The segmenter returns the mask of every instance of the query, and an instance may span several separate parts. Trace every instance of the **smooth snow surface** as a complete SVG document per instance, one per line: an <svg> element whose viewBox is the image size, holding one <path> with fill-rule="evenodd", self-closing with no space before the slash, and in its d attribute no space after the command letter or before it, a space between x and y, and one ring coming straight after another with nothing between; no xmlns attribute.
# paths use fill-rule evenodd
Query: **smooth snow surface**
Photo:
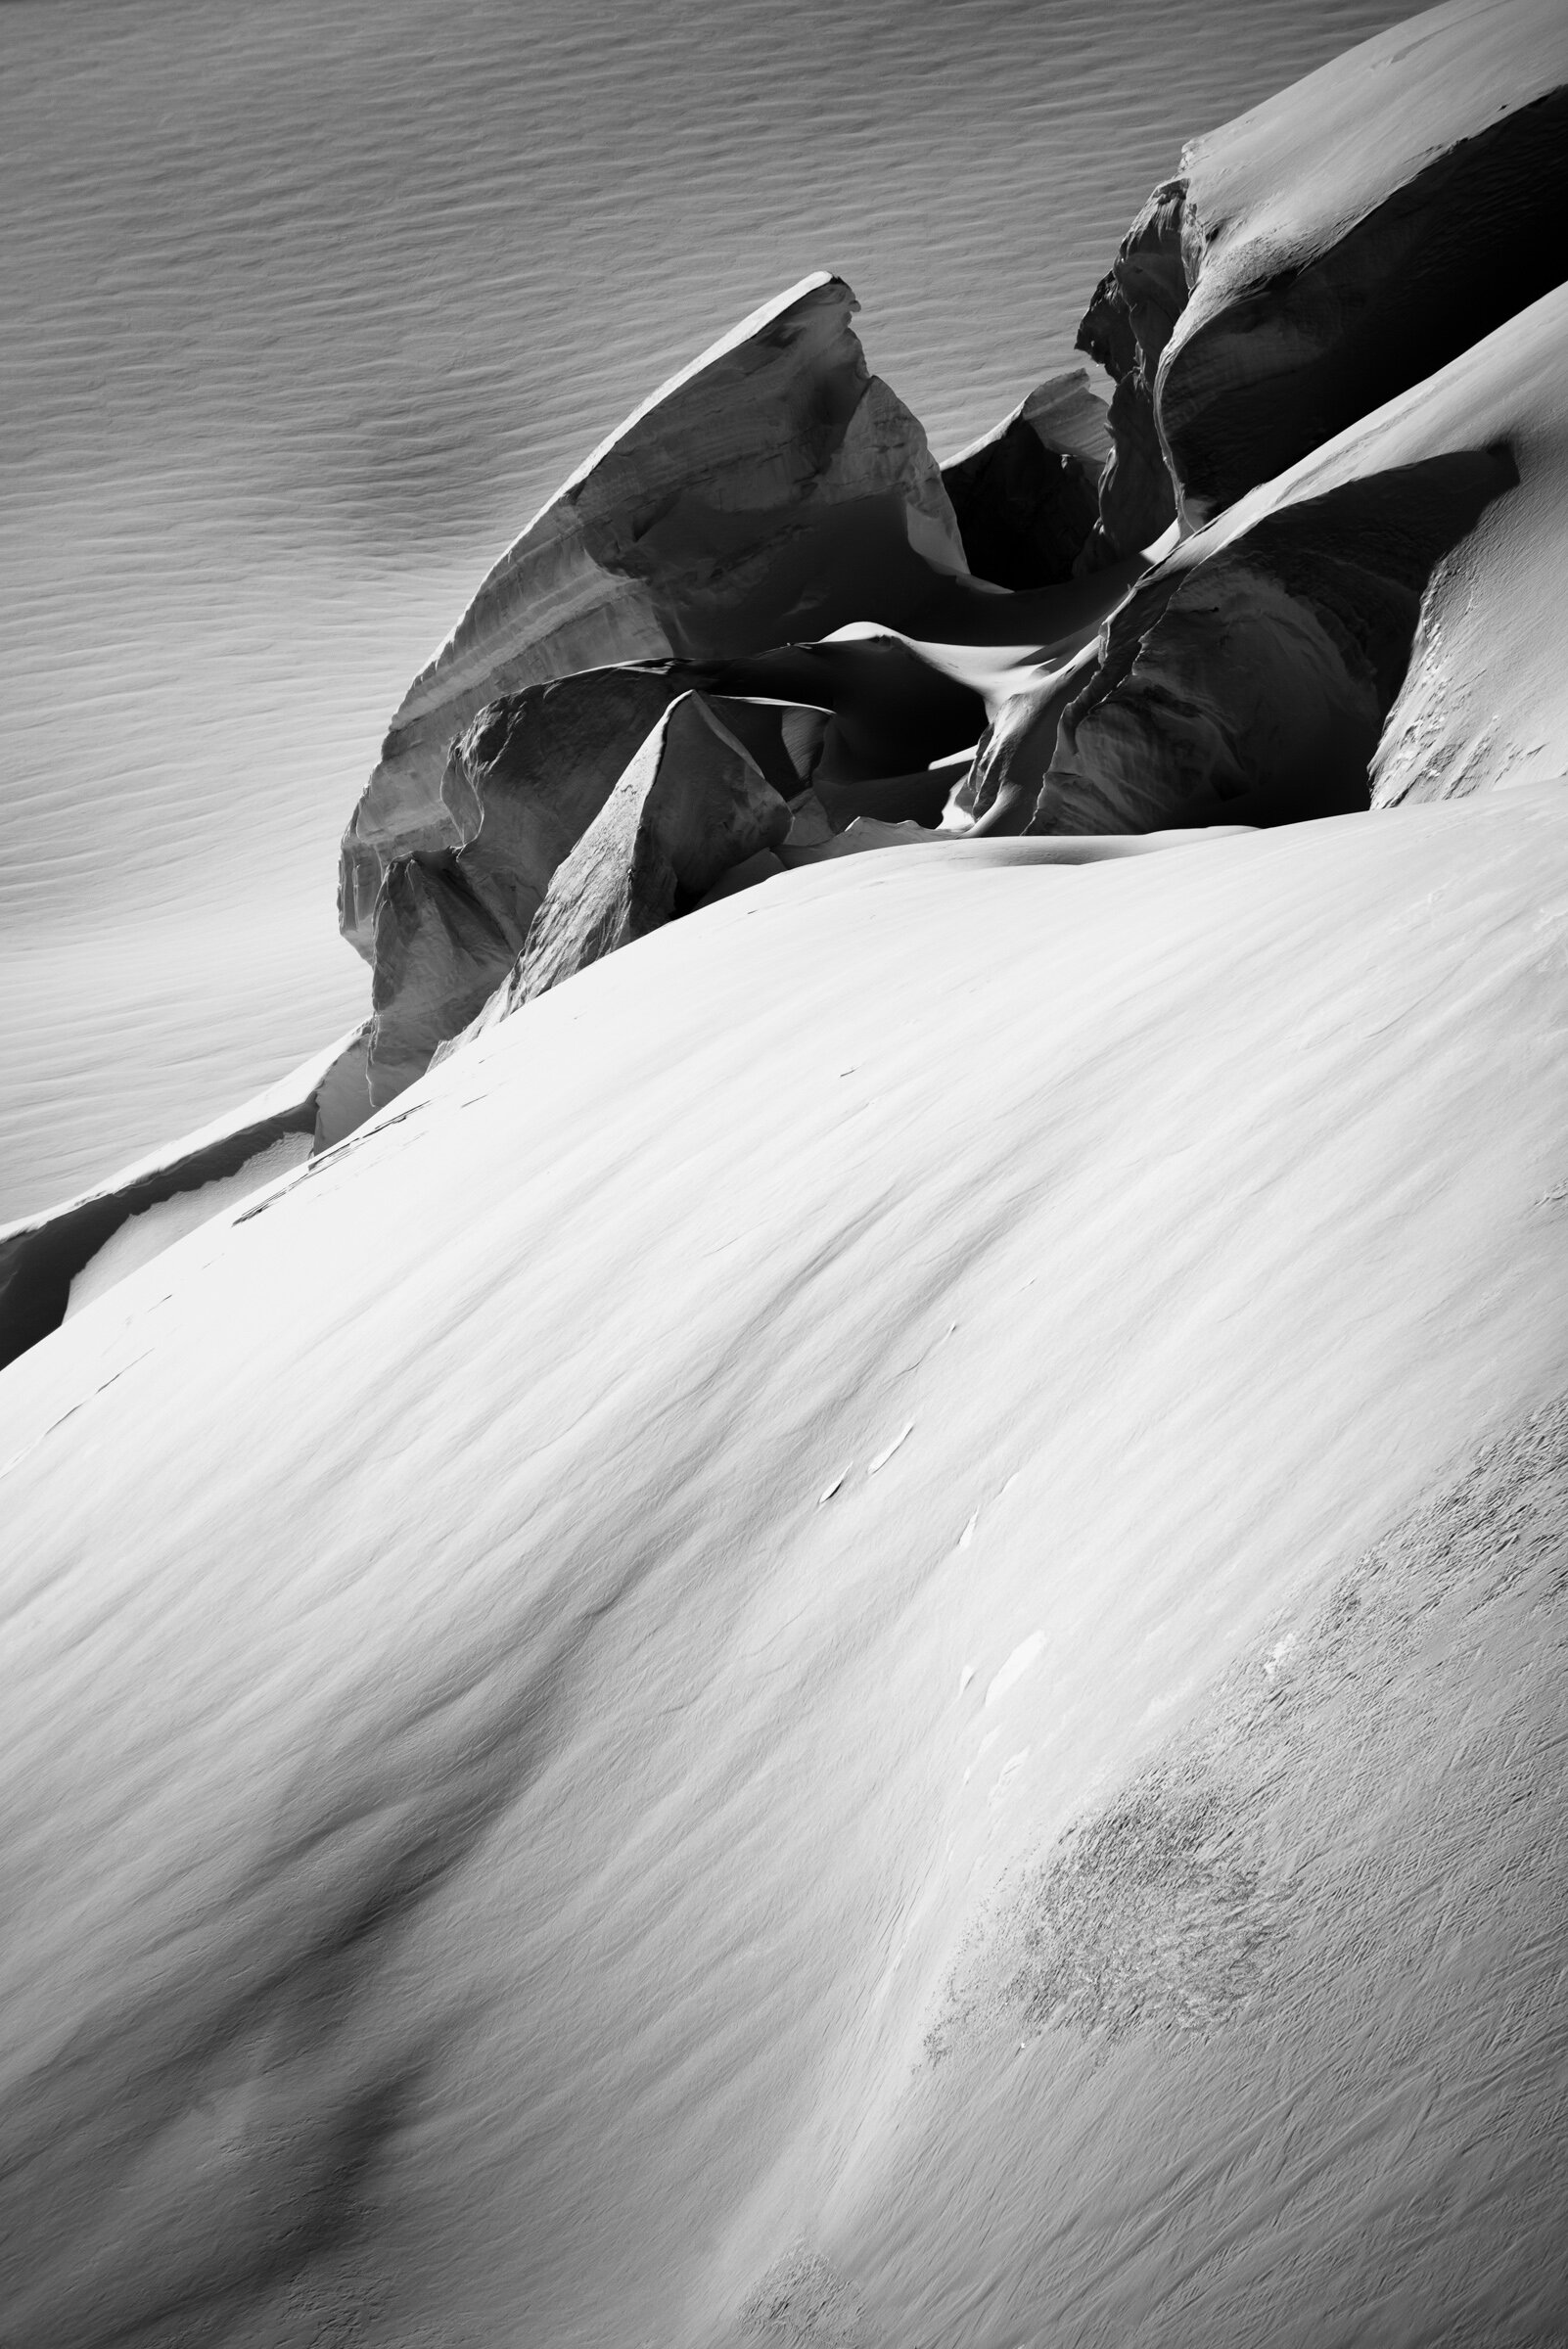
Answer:
<svg viewBox="0 0 1568 2349"><path fill-rule="evenodd" d="M1260 283L1282 247L1297 259L1321 253L1432 160L1568 81L1568 20L1557 0L1451 0L1398 22L1288 88L1282 84L1248 114L1193 140L1183 170L1204 242L1202 286L1172 339L1178 345L1243 286ZM1388 89L1398 90L1398 106L1388 104Z"/></svg>
<svg viewBox="0 0 1568 2349"><path fill-rule="evenodd" d="M1401 13L1389 0L1148 0L939 3L930 0L270 0L261 10L204 0L7 0L0 100L1 279L9 330L0 352L0 641L7 648L0 792L0 1219L42 1209L262 1083L365 1010L365 973L335 933L337 839L375 759L386 715L495 556L544 497L657 384L793 276L842 268L860 295L867 352L945 452L991 425L1071 353L1078 317L1150 183L1169 172L1183 139L1254 103Z"/></svg>
<svg viewBox="0 0 1568 2349"><path fill-rule="evenodd" d="M0 1374L6 1881L20 1885L0 1991L0 2142L15 2222L1 2331L37 2349L126 2341L648 2349L1052 2349L1545 2339L1568 2311L1559 1845L1568 1733L1560 1530L1568 1450L1568 809L1544 788L1063 870L856 856L775 880L623 949L492 1030L256 1207L204 1225Z"/></svg>

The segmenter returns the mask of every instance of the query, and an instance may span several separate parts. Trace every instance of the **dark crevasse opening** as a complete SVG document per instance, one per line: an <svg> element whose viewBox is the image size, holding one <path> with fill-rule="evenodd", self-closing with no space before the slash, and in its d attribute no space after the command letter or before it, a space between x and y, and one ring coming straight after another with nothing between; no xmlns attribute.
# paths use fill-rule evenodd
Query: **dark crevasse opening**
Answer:
<svg viewBox="0 0 1568 2349"><path fill-rule="evenodd" d="M1019 418L992 443L944 469L943 479L955 512L969 567L977 576L1013 591L1067 581L1098 520L1097 476L1076 456L1049 449L1028 423Z"/></svg>
<svg viewBox="0 0 1568 2349"><path fill-rule="evenodd" d="M1081 568L1097 570L1158 539L1176 516L1175 495L1155 417L1154 391L1159 362L1189 295L1180 245L1187 186L1175 179L1156 189L1123 241L1112 267L1098 285L1077 333L1076 345L1104 368L1114 381L1108 419L1114 447L1098 481L1098 522L1085 546Z"/></svg>
<svg viewBox="0 0 1568 2349"><path fill-rule="evenodd" d="M1568 89L1544 97L1443 155L1306 267L1286 271L1229 305L1177 350L1158 391L1159 419L1190 516L1204 519L1439 369L1551 290L1568 274L1562 226L1568 204Z"/></svg>
<svg viewBox="0 0 1568 2349"><path fill-rule="evenodd" d="M928 663L899 638L889 635L834 642L788 644L759 655L665 665L682 683L709 696L766 696L822 710L831 717L814 769L815 779L844 784L904 776L975 742L985 723L985 705L979 694Z"/></svg>

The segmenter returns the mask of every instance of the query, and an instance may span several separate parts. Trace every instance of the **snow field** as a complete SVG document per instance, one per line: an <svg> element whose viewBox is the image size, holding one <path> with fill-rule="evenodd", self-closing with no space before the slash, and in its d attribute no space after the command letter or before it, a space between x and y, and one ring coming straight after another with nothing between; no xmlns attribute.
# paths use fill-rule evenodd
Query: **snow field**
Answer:
<svg viewBox="0 0 1568 2349"><path fill-rule="evenodd" d="M53 2216L5 2314L22 2338L85 2344L193 2308L241 2347L306 2342L355 2310L356 2342L724 2343L1318 2340L1343 2322L1351 2246L1382 2276L1391 2339L1463 2304L1511 2324L1558 2255L1548 2094L1566 2030L1548 1918L1548 1763L1563 1702L1545 1567L1498 1589L1478 1641L1470 1570L1412 1582L1407 1512L1564 1389L1568 819L1545 787L1068 870L964 865L962 852L847 859L774 880L620 952L476 1041L314 1166L168 1249L0 1376L11 1611L3 1652L9 1863L31 1886L3 1992L5 2145ZM1540 1480L1503 1462L1470 1509L1480 1545ZM1359 1560L1386 1537L1388 1565L1353 1607Z"/></svg>

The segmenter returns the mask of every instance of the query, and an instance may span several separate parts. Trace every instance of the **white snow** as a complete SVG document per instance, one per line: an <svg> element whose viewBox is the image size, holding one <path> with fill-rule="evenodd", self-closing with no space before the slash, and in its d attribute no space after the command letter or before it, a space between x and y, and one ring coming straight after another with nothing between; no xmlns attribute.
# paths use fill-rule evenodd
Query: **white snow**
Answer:
<svg viewBox="0 0 1568 2349"><path fill-rule="evenodd" d="M877 1474L895 1455L913 1431L913 1422L909 1422L869 1461L867 1469L868 1476Z"/></svg>
<svg viewBox="0 0 1568 2349"><path fill-rule="evenodd" d="M1046 1641L1043 1632L1036 1631L1014 1648L988 1685L984 1701L988 1710L1002 1699L1033 1667L1045 1651Z"/></svg>
<svg viewBox="0 0 1568 2349"><path fill-rule="evenodd" d="M1383 757L1386 797L1513 780L1515 790L1065 869L1011 844L848 857L765 883L611 957L482 1036L346 1142L169 1240L0 1375L0 1856L10 1922L0 1953L0 2332L34 2349L221 2340L225 2349L1319 2349L1326 2340L1541 2340L1563 2310L1561 1823L1568 1798L1568 720L1559 652L1563 310L1558 297L1250 502L1505 433L1523 477L1439 576ZM981 38L808 7L753 108L758 33L652 16L621 43L581 20L399 7L361 23L246 19L217 40L200 10L16 9L19 315L21 525L6 956L7 1178L19 1207L243 1083L363 990L330 924L330 844L374 747L346 759L489 540L647 387L784 273L780 217L868 298L871 359L940 431L983 425L1040 369L1039 317L1070 316L1186 120L1225 113L1258 51L1173 12L1000 15ZM1346 7L1268 23L1259 87L1384 15ZM1307 106L1292 128L1352 197L1362 158ZM1235 221L1281 131L1263 115L1230 152ZM866 129L871 87L898 93L895 152Z"/></svg>
<svg viewBox="0 0 1568 2349"><path fill-rule="evenodd" d="M1568 1254L1553 1198L1568 1177L1568 811L1549 786L1068 870L966 864L960 852L849 859L767 883L607 959L487 1035L263 1202L204 1223L0 1375L6 1880L24 1884L0 1981L0 2153L49 2152L46 2208L5 2316L18 2339L88 2343L189 2305L243 2349L314 2341L730 2345L804 2274L855 2320L792 2341L1186 2344L1352 2337L1358 2308L1401 2339L1459 2319L1529 2338L1527 2280L1557 2257L1551 2050L1563 2026L1555 1864L1566 1695L1547 1583L1441 1532L1407 1621L1366 1546L1568 1382ZM1004 1773L976 1773L966 1659L996 1684L1040 1640L1006 1693ZM908 1427L897 1471L827 1486ZM952 1527L1016 1477L968 1550ZM1257 1660L1293 1633L1292 1671L1264 1685Z"/></svg>
<svg viewBox="0 0 1568 2349"><path fill-rule="evenodd" d="M1030 1748L1024 1746L1008 1758L988 1793L988 1810L995 1811L1005 1801L1030 1755Z"/></svg>

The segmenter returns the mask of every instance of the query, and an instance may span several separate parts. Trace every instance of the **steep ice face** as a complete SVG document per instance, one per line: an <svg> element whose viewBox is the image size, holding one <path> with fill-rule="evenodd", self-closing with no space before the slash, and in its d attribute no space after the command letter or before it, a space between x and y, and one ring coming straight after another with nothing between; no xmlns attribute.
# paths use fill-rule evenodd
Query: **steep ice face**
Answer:
<svg viewBox="0 0 1568 2349"><path fill-rule="evenodd" d="M791 810L715 707L695 693L673 702L573 852L557 870L505 995L508 1010L515 1010L601 957L651 932L697 902L728 869L782 844L791 828Z"/></svg>
<svg viewBox="0 0 1568 2349"><path fill-rule="evenodd" d="M368 793L346 838L344 907L370 908L374 1019L368 1063L371 1099L379 1108L422 1075L436 1052L461 1033L520 958L557 872L595 825L649 741L664 734L670 707L703 675L749 664L665 664L656 668L615 668L591 670L507 696L485 708L451 747L441 784L453 846L420 846L422 830L388 827L374 842L364 827L379 820ZM799 801L829 718L827 712L706 693L702 703L780 799ZM701 855L687 854L682 866L709 876L701 888L679 891L679 911L695 903L715 878L755 852L725 820L722 801L698 794L714 824ZM683 738L701 751L703 732Z"/></svg>
<svg viewBox="0 0 1568 2349"><path fill-rule="evenodd" d="M1089 562L1107 562L1153 543L1174 520L1176 506L1168 458L1155 417L1155 387L1160 360L1188 296L1180 240L1186 183L1175 180L1155 190L1123 242L1111 269L1098 286L1078 331L1078 345L1104 367L1115 383L1108 419L1112 444L1098 484L1098 521L1086 551Z"/></svg>
<svg viewBox="0 0 1568 2349"><path fill-rule="evenodd" d="M596 813L675 690L653 670L611 667L529 686L488 703L450 742L433 803L427 774L405 766L382 767L365 790L343 837L339 917L345 936L373 961L378 893L392 863L412 856L463 859L465 877L493 919L524 937L554 868Z"/></svg>

